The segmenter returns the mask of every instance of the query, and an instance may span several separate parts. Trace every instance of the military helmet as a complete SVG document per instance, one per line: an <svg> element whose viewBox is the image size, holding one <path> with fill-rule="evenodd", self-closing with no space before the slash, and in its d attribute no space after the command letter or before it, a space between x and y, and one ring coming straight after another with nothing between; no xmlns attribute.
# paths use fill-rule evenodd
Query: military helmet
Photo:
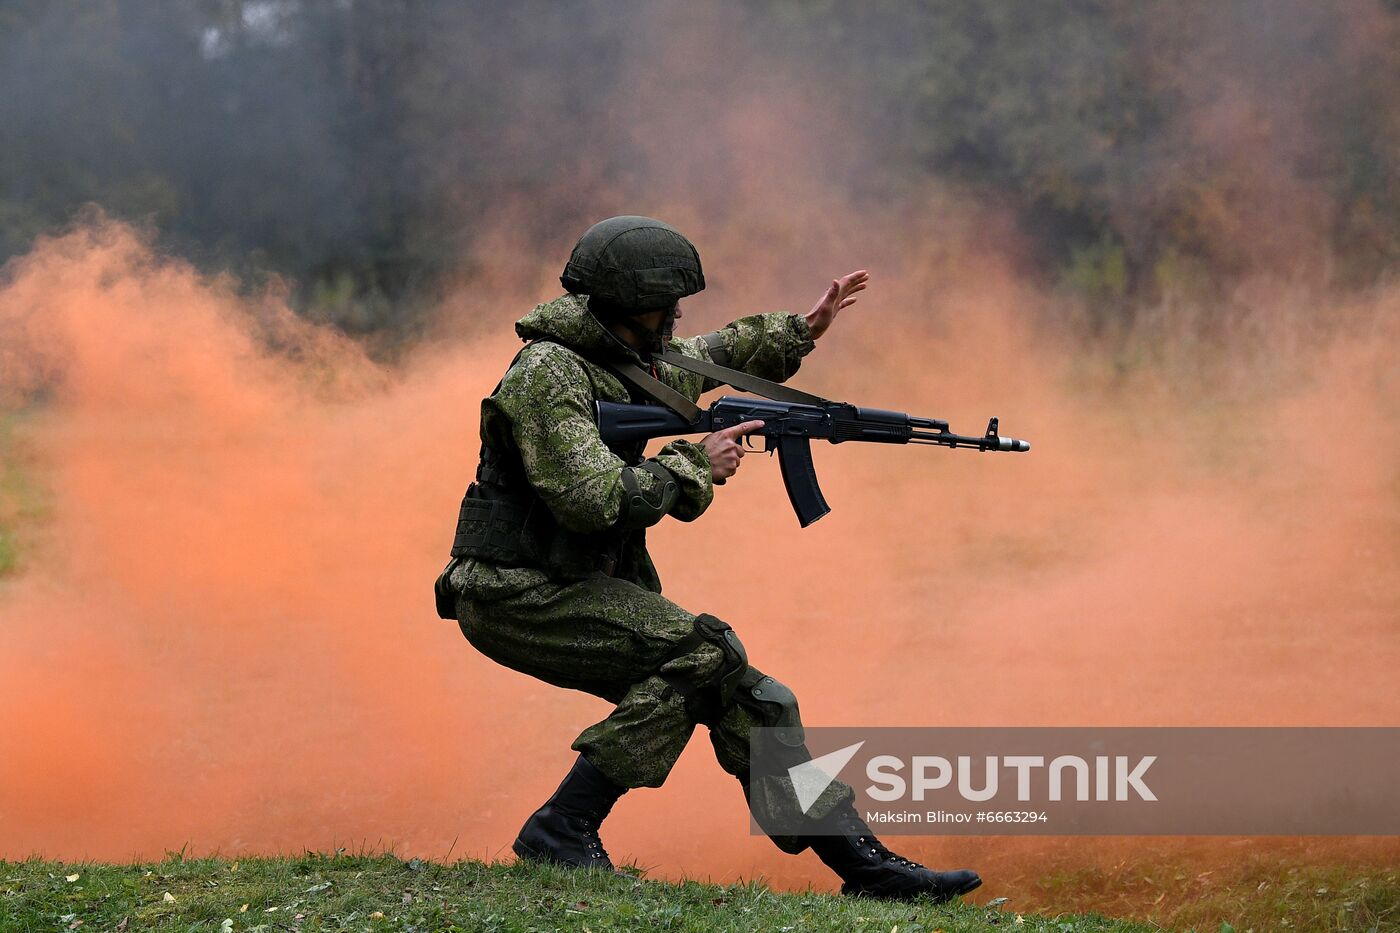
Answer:
<svg viewBox="0 0 1400 933"><path fill-rule="evenodd" d="M669 225L645 216L625 215L603 220L588 229L575 246L559 280L569 292L598 298L613 306L641 312L671 308L678 299L701 291L705 286L699 255L690 241Z"/></svg>

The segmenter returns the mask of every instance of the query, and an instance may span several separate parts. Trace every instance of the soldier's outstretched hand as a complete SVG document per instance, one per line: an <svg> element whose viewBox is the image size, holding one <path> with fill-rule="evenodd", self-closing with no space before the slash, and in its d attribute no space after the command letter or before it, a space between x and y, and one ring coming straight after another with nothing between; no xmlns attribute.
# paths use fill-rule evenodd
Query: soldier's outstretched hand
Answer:
<svg viewBox="0 0 1400 933"><path fill-rule="evenodd" d="M702 441L701 445L707 453L711 467L712 481L716 484L723 484L725 480L736 472L745 452L740 441L742 437L762 428L765 423L760 420L752 420L708 434Z"/></svg>
<svg viewBox="0 0 1400 933"><path fill-rule="evenodd" d="M824 294L806 315L805 319L811 330L813 339L818 339L830 326L840 311L854 304L857 300L854 295L868 286L869 274L867 270L858 270L833 281Z"/></svg>

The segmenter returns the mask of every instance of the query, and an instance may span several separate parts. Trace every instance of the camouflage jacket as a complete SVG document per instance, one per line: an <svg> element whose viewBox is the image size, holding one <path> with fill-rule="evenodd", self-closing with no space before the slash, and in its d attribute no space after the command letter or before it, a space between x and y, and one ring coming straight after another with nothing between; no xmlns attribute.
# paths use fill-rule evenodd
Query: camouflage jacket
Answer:
<svg viewBox="0 0 1400 933"><path fill-rule="evenodd" d="M529 483L574 549L587 549L599 540L622 543L614 575L660 593L660 582L645 545L645 526L660 520L662 513L629 519L624 501L629 489L654 502L662 500L662 487L673 482L665 513L689 522L703 513L713 498L709 459L701 445L681 439L672 441L643 462L640 451L612 450L601 440L594 418L594 401L639 402L615 375L595 360L644 364L639 356L603 327L587 309L585 298L567 295L538 306L515 325L518 336L530 343L516 358L495 392L481 403L482 445L520 465ZM814 344L804 318L782 312L743 317L717 332L729 367L779 382L791 377ZM482 559L464 558L450 574L452 587L470 599L488 601L513 594L553 578L575 575L526 566L508 566ZM660 362L655 364L656 377L693 401L720 383ZM704 336L670 341L669 350L702 359L712 358Z"/></svg>

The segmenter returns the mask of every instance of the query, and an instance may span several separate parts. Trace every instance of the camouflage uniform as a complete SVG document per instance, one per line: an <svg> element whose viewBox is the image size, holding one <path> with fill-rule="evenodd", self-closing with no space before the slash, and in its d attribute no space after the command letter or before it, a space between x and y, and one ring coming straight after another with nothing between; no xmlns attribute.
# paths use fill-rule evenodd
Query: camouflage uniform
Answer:
<svg viewBox="0 0 1400 933"><path fill-rule="evenodd" d="M499 663L558 686L582 690L617 704L607 718L585 729L572 745L611 780L624 787L661 786L699 721L707 723L719 764L731 774L747 778L751 727L777 724L782 711L760 698L787 690L732 655L737 639L714 617L693 614L662 596L658 576L645 547L645 527L669 514L685 522L699 518L714 497L708 456L700 445L676 439L645 461L639 449L615 451L604 444L594 424L594 401L639 401L600 360L645 364L589 313L585 297L567 295L537 307L515 326L520 337L530 341L482 407L482 446L517 464L556 525L548 559L504 562L466 557L448 575L462 632L476 649ZM727 349L727 366L778 382L792 376L814 343L802 317L774 312L741 318L708 338L671 339L668 349L708 361L712 344ZM657 378L694 401L718 385L712 380L657 362L652 370ZM837 781L810 813L815 817L850 793ZM803 847L797 840L778 841L792 851ZM646 505L641 510L628 508L640 496ZM612 555L599 567L599 553Z"/></svg>

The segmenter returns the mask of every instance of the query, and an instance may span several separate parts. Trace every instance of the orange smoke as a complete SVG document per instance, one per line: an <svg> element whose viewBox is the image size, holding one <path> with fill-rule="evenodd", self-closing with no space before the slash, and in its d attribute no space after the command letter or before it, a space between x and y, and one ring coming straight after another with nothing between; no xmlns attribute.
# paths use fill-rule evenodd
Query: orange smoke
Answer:
<svg viewBox="0 0 1400 933"><path fill-rule="evenodd" d="M369 361L353 343L293 317L273 293L253 299L155 254L128 228L100 222L40 243L0 289L1 399L46 398L22 432L55 502L23 575L0 590L0 856L126 859L177 849L234 854L366 846L428 856L497 857L570 762L569 740L607 706L500 668L472 652L453 624L435 619L428 588L443 559L456 503L474 461L477 405L514 351L509 325L532 297L500 291L472 343L439 341L392 370ZM1331 331L1276 317L1268 347L1213 352L1185 385L1154 367L1101 376L1084 350L1027 325L1025 309L1045 300L987 262L962 273L882 274L794 381L836 396L948 419L966 434L992 413L1035 446L1025 457L849 444L815 451L833 514L804 532L789 513L775 464L753 457L697 525L662 523L652 540L671 598L734 623L756 663L796 688L810 724L1091 725L1159 724L1394 725L1400 615L1397 372L1394 289L1308 315L1364 322ZM665 878L763 876L783 885L831 884L813 857L788 858L746 833L741 794L714 764L702 732L664 789L629 794L610 823L609 846ZM987 839L897 841L929 861L995 868L1003 879L1124 846ZM720 274L716 289L690 300L686 324L699 331L735 315ZM714 255L739 255L734 241L714 237Z"/></svg>

